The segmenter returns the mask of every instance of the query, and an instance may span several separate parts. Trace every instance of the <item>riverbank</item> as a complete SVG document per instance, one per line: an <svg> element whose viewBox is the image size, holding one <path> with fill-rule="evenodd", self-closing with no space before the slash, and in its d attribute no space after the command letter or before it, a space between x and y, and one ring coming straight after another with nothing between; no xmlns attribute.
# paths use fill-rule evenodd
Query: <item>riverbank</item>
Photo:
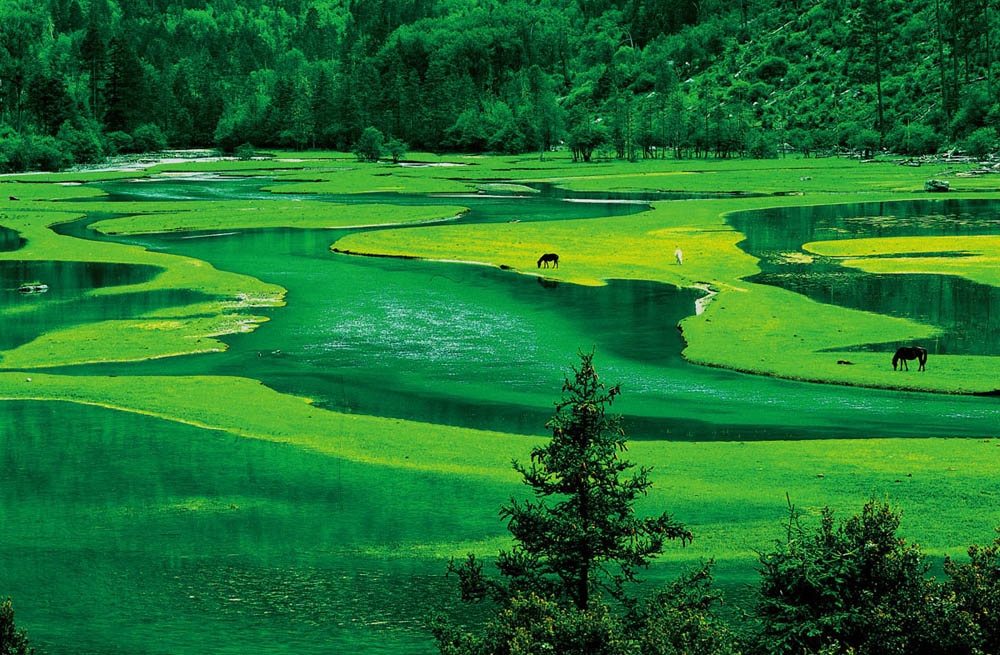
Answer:
<svg viewBox="0 0 1000 655"><path fill-rule="evenodd" d="M926 372L901 377L890 365L891 354L857 351L858 344L929 341L937 333L933 325L813 301L797 293L745 281L759 271L756 260L737 245L744 237L726 222L727 213L845 202L840 194L813 194L799 197L770 197L654 203L652 210L627 217L554 222L440 226L419 230L370 232L347 235L333 245L337 251L447 261L487 262L505 270L541 276L564 283L599 285L610 279L643 279L684 287L712 288L714 299L701 313L683 320L680 326L688 343L683 355L692 363L802 381L943 393L980 394L997 390L994 358L956 355L936 356ZM887 257L900 251L896 241L866 241L865 258L844 256L853 241L809 245L823 253L840 253L844 265L888 273L943 270L987 284L1000 284L997 273L998 241L994 238L966 238L960 243L940 237L909 238L910 247L940 254L919 259ZM541 252L559 252L560 267L538 270L535 260ZM864 196L867 203L899 200L901 195L881 193ZM956 258L949 253L960 247L971 256ZM675 262L674 249L684 252L683 265ZM980 254L971 257L972 243Z"/></svg>
<svg viewBox="0 0 1000 655"><path fill-rule="evenodd" d="M553 184L580 191L719 193L720 198L654 202L650 211L612 219L465 225L426 225L418 230L376 230L331 238L335 252L482 264L572 284L601 285L611 279L637 279L712 290L714 301L680 325L688 345L683 356L696 364L803 381L944 393L985 394L997 392L993 358L957 355L937 356L921 375L895 376L884 353L858 352L854 346L876 342L918 342L934 338L936 329L928 324L818 303L792 292L744 281L759 271L755 258L738 248L743 236L725 221L728 213L792 206L926 199L921 182L929 175L953 181L956 191L947 197L1000 198L1000 176L963 176L960 164L943 171L847 160L720 161L611 163L582 166L555 155L544 161L525 158L419 156L425 165L365 165L333 152L324 156L276 157L268 161L172 161L145 169L143 176L225 174L280 179L279 193L266 201L204 201L132 203L100 202L93 187L66 185L100 173L10 176L3 182L17 186L22 201L0 202L8 228L23 231L34 247L1 256L8 259L51 257L152 264L173 271L153 284L173 288L195 288L227 299L209 308L202 304L187 313L177 309L130 325L76 326L4 354L7 366L25 368L99 361L123 361L220 349L213 337L252 328L261 318L232 313L252 306L251 298L280 303L281 291L245 277L237 282L197 265L181 274L179 261L114 247L52 241L50 224L78 217L66 211L111 212L118 215L98 221L91 229L111 234L252 229L273 227L336 228L441 223L465 211L463 206L401 208L388 203L351 205L313 201L282 194L406 191L410 193L475 193L475 187L505 179L517 184ZM937 272L966 277L991 286L1000 286L1000 247L996 238L918 237L904 240L853 240L807 244L804 248L866 271L886 273ZM101 351L102 333L108 329L136 336ZM539 270L535 262L542 252L559 252L561 267ZM676 264L673 253L679 248L684 254L684 265ZM76 350L74 342L91 344L90 352Z"/></svg>
<svg viewBox="0 0 1000 655"><path fill-rule="evenodd" d="M260 228L263 211L201 201L111 203L64 175L9 182L18 201L0 199L1 241L10 269L50 261L76 266L67 277L103 262L146 273L126 282L94 278L93 289L23 298L11 288L3 317L24 339L0 354L0 491L19 502L6 506L0 564L24 625L45 650L107 653L157 644L178 655L270 643L297 655L343 648L429 654L434 649L422 625L429 608L461 613L446 562L473 552L485 561L510 544L496 509L526 491L510 465L545 437L544 418L527 427L489 430L453 425L474 412L529 411L525 395L548 411L574 351L601 331L597 362L605 380L628 374L614 409L627 415L630 460L652 469L653 488L638 510L653 515L667 510L695 533L693 545L669 548L648 573L647 591L705 559L716 560L716 583L736 608L756 581L757 555L783 536L789 499L811 525L827 505L846 518L869 498L887 499L903 512L900 534L935 558L963 558L969 543L990 544L1000 520L995 504L998 447L995 399L835 389L762 378L778 363L788 376L884 378L891 384L993 380L992 358L933 357L926 373L893 372L885 354L822 351L861 340L930 333L924 324L812 302L794 293L744 281L760 269L724 218L729 211L862 199L925 199L914 171L831 162L655 162L593 165L508 158L463 158L460 166L362 166L347 156L314 156L303 162L221 162L244 175L287 176L331 193L404 185L471 192L478 179L518 176L595 189L735 188L744 178L777 195L652 202L654 210L613 218L468 225L445 223L328 240L333 248L354 244L377 252L490 264L506 272L449 264L363 259L327 252L326 233L287 252L307 251L295 282L284 249L262 262L262 252L291 238L263 238L245 259L228 255L246 241L133 237L131 246L59 235L50 227L98 211L109 233ZM968 257L926 258L986 282L991 256L979 241L930 242L813 242L809 250L863 266L905 266L917 253L962 250ZM689 361L702 352L706 368L643 358L642 348L676 351L675 320L662 317L663 285L708 289L714 300L682 322ZM433 407L425 421L366 415L351 407L350 392L387 395L391 404L424 382L411 371L435 356L441 359L413 400ZM567 312L591 287L622 278L653 280L634 301L592 303ZM276 224L306 225L312 204L284 195L266 199ZM657 335L616 352L617 320L651 321ZM180 244L215 244L219 265L154 250ZM296 385L311 374L335 401L321 407ZM457 390L469 404L435 414L434 396ZM484 371L471 383L461 360L470 342ZM289 364L325 348L349 353L298 368ZM88 322L90 306L106 299L121 316ZM640 439L632 428L656 415L668 429ZM538 254L555 250L561 254L560 268L537 269ZM282 339L312 330L312 338L294 354ZM503 360L523 357L535 377L528 381ZM369 347L378 332L405 356ZM718 430L705 438L686 432L696 420ZM463 331L447 343L429 338L455 325ZM364 281L363 294L335 294L333 289ZM754 371L756 378L718 371L715 364ZM209 376L198 363L215 358L224 363ZM370 358L381 366L352 368L350 360ZM386 301L355 308L364 293ZM342 210L333 208L313 225L323 227ZM637 291L617 282L606 290L627 295ZM411 212L403 207L382 213L388 221ZM588 311L608 319L577 326ZM345 322L322 322L321 312L345 316ZM396 285L418 267L431 273ZM351 222L376 217L359 207ZM324 266L347 263L336 278ZM303 305L297 320L278 323ZM520 304L533 292L531 312Z"/></svg>

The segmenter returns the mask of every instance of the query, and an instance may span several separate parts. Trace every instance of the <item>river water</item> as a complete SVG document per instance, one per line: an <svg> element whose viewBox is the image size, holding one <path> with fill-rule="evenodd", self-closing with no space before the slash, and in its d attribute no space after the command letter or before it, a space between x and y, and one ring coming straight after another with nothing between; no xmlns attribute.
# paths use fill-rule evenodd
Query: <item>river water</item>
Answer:
<svg viewBox="0 0 1000 655"><path fill-rule="evenodd" d="M140 416L61 403L18 402L0 404L0 594L9 595L40 653L221 653L432 652L422 622L428 605L451 607L454 589L433 553L418 555L411 550L503 535L495 510L509 491L432 474L373 472L364 466ZM258 230L221 235L168 234L114 239L190 256L288 288L287 306L266 311L271 320L252 333L228 337L228 352L112 367L116 374L229 374L253 377L280 391L308 396L330 409L540 435L576 351L595 348L601 375L624 384L618 403L631 439L733 440L997 435L997 400L809 385L692 366L682 359L677 322L693 311L698 292L639 282L614 282L603 288L541 284L535 279L481 266L352 257L329 252L340 231ZM152 307L190 302L193 297L125 297L113 304L71 303L88 286L134 283L152 271L68 267L30 273L64 281L73 315L38 308L26 323L18 304L45 300L0 294L3 347L75 320L134 315ZM394 202L468 204L467 221L541 220L618 215L643 210L642 203L571 202L542 195L523 198L392 198ZM105 185L115 199L271 198L252 180L175 180ZM796 250L829 216L793 214L737 217L751 251ZM975 204L944 211L986 224L998 207ZM819 282L815 296L840 303L829 282ZM951 339L941 348L995 348ZM942 215L941 208L922 204L911 215ZM108 373L111 367L89 366L59 372ZM793 277L765 267L767 284ZM0 233L0 246L16 249L17 235ZM95 239L82 222L62 229ZM964 312L931 311L944 324ZM855 207L837 221L872 212ZM30 271L0 269L4 280Z"/></svg>

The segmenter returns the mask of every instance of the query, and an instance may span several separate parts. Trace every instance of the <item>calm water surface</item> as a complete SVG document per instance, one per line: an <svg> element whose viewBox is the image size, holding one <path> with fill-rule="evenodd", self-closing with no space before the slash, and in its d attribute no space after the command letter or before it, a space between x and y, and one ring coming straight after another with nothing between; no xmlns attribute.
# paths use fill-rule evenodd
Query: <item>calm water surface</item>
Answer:
<svg viewBox="0 0 1000 655"><path fill-rule="evenodd" d="M924 344L931 353L1000 356L1000 289L961 278L941 275L873 275L839 266L835 259L820 258L810 263L800 263L787 257L787 253L802 253L801 245L812 241L848 239L861 237L962 236L1000 233L1000 203L988 200L933 200L881 202L794 208L741 213L731 216L731 223L747 236L741 247L760 259L762 272L753 278L754 282L782 287L822 302L930 323L942 329L944 334ZM858 350L893 352L901 343L862 344Z"/></svg>
<svg viewBox="0 0 1000 655"><path fill-rule="evenodd" d="M155 419L60 403L21 402L0 404L0 594L9 595L40 653L430 653L431 645L421 624L429 608L454 605L453 581L443 579L440 555L463 543L505 534L495 512L512 490L448 477L368 468L276 444L253 442ZM342 231L265 230L205 238L177 235L143 236L128 241L195 257L287 287L288 306L268 311L271 320L251 334L230 337L228 353L136 364L66 369L64 373L236 374L256 378L279 390L309 396L330 409L540 434L576 350L596 348L603 376L625 383L617 409L627 415L630 438L711 440L897 436L996 436L997 399L918 395L800 384L689 366L681 358L676 322L693 311L696 293L653 284L620 281L598 289L553 285L486 267L347 257L328 251ZM80 298L88 287L133 283L156 271L104 269L11 270L0 267L2 281L30 273L60 281L52 296L28 298L0 291L4 348L71 321L134 315L150 308L192 302L190 297L124 298L110 305ZM573 216L608 216L642 210L641 203L572 203L544 198L463 198L474 210L465 220L556 220ZM842 216L788 214L740 219L751 253L784 252L838 230L821 228L824 220L850 223L863 211L838 209ZM112 185L117 198L266 197L252 180L174 182ZM880 283L868 281L863 292L821 281L800 290L853 306L852 293L881 296ZM927 310L929 320L950 321L962 311ZM17 237L0 233L0 247L17 248ZM979 348L951 336L946 348ZM455 203L455 198L411 198L404 201ZM64 228L88 235L82 224Z"/></svg>

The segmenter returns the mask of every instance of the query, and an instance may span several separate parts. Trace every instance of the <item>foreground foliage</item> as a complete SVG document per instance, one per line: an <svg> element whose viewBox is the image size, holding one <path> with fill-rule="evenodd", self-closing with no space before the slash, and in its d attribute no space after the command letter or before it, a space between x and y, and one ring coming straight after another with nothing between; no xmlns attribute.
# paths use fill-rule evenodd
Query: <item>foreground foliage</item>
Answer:
<svg viewBox="0 0 1000 655"><path fill-rule="evenodd" d="M918 546L896 536L901 517L887 504L870 500L859 514L837 526L830 508L823 509L819 527L814 533L803 529L793 508L786 539L761 557L760 599L755 612L761 624L757 647L760 653L853 652L870 654L911 653L972 652L978 640L975 626L960 608L954 593L947 593L940 583L926 578L930 565Z"/></svg>
<svg viewBox="0 0 1000 655"><path fill-rule="evenodd" d="M482 563L470 554L466 561L448 566L458 576L464 601L492 600L500 609L481 637L466 634L442 620L432 627L442 653L530 653L540 649L561 653L617 654L631 652L631 627L642 622L650 629L669 631L690 622L690 617L680 618L664 595L642 608L626 586L639 581L635 571L663 552L666 540L691 541L693 533L666 513L652 519L635 516L635 501L649 489L649 469L641 468L628 476L634 465L618 456L627 449L619 417L608 417L605 410L620 392L620 386L605 387L593 366L593 354L581 353L581 364L563 386L564 395L548 425L553 439L533 449L529 467L514 461L514 467L534 493L537 501L512 501L500 511L515 541L511 551L501 551L497 560L501 581L484 575ZM605 603L601 591L625 612L616 615ZM665 652L651 648L643 652Z"/></svg>
<svg viewBox="0 0 1000 655"><path fill-rule="evenodd" d="M760 582L755 604L737 633L713 611L718 598L711 590L711 561L644 599L635 596L636 569L663 552L665 539L691 540L693 534L666 514L656 519L636 519L633 504L649 486L646 468L627 479L618 476L634 466L617 458L627 447L618 420L605 416L605 409L620 392L620 386L606 388L594 370L592 354L581 354L581 365L565 383L555 418L548 422L553 438L532 451L532 466L513 464L539 501L512 502L500 510L515 541L511 551L501 551L496 562L503 579L489 578L474 555L448 569L458 575L463 601L491 600L497 609L477 636L439 617L430 626L442 655L523 654L545 652L614 655L632 653L643 655L753 653L764 655L859 653L870 655L992 652L997 634L996 607L1000 581L1000 539L987 549L972 546L968 565L945 561L946 582L929 578L930 564L919 546L897 536L901 515L886 502L869 500L858 514L837 525L830 507L823 508L817 529L807 529L790 501L786 536L759 557Z"/></svg>
<svg viewBox="0 0 1000 655"><path fill-rule="evenodd" d="M711 562L677 579L662 590L629 608L595 599L586 608L521 591L503 603L478 636L438 618L431 627L443 655L527 654L541 652L655 655L755 653L761 655L802 654L979 654L996 652L998 638L996 614L1000 588L1000 539L988 548L971 546L969 563L945 562L946 580L928 578L930 564L921 549L896 535L901 515L884 502L870 500L857 515L837 524L829 507L822 509L819 526L813 530L805 529L793 507L785 538L760 556L760 583L754 606L722 620L716 611L718 597L712 590Z"/></svg>
<svg viewBox="0 0 1000 655"><path fill-rule="evenodd" d="M35 650L29 646L29 641L24 630L17 628L14 619L14 613L11 599L9 598L0 604L0 655L31 655Z"/></svg>
<svg viewBox="0 0 1000 655"><path fill-rule="evenodd" d="M567 602L584 612L589 610L594 593L603 590L620 603L629 601L624 585L636 581L636 571L662 552L667 540L679 539L684 544L692 539L691 532L665 512L657 518L640 518L635 515L634 502L650 488L649 468L640 468L629 477L633 464L619 457L627 448L619 417L606 416L606 409L620 392L619 385L608 388L599 379L591 354L581 354L581 364L563 386L564 397L556 406L556 415L546 424L552 431L552 439L532 450L530 466L514 462L514 468L533 491L537 501L512 501L500 511L516 543L511 551L501 551L497 564L505 583L484 577L481 566L471 554L467 562L450 568L459 575L464 599L480 600L488 596L499 602L518 594L533 593Z"/></svg>

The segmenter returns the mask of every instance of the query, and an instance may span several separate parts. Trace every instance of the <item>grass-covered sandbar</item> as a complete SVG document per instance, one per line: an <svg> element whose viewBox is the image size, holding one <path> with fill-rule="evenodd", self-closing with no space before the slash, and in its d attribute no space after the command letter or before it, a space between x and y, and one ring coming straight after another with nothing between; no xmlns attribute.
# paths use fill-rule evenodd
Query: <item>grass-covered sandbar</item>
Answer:
<svg viewBox="0 0 1000 655"><path fill-rule="evenodd" d="M643 279L681 286L703 286L714 293L710 310L681 323L688 345L684 355L692 362L754 373L821 382L954 393L987 393L996 390L994 360L956 355L938 357L926 376L901 378L887 365L884 353L850 352L851 366L840 365L854 345L876 342L915 342L932 338L936 331L933 325L819 303L781 289L747 282L746 278L758 272L757 260L738 247L744 237L726 222L727 214L761 209L854 202L887 202L927 197L921 186L929 171L885 164L864 164L840 160L800 160L792 164L766 166L747 162L698 163L696 169L686 171L677 163L660 165L673 171L629 170L609 164L606 171L594 166L592 176L561 176L564 170L553 166L551 182L582 190L596 190L602 183L619 192L674 190L707 192L725 190L781 195L657 202L649 212L600 220L442 226L416 231L383 231L353 234L337 241L335 249L350 252L484 263L575 284L601 284L610 279ZM994 286L999 284L997 239L979 236L962 244L975 246L974 256L952 257L958 245L944 237L913 237L908 247L935 254L891 267L889 256L900 252L891 241L867 242L866 261L828 248L815 253L841 257L843 265L883 272L945 272ZM560 253L560 268L537 270L537 255L552 251ZM988 198L983 178L958 178L980 192L966 197ZM683 251L683 265L675 264L674 250ZM842 241L835 247L844 248L855 241ZM793 177L805 171L816 175ZM714 179L714 189L703 180Z"/></svg>
<svg viewBox="0 0 1000 655"><path fill-rule="evenodd" d="M0 352L0 409L34 403L70 403L185 424L203 438L207 449L223 451L217 437L271 447L274 458L301 451L331 470L347 465L359 478L352 493L365 513L366 488L458 488L469 497L455 517L454 537L400 528L384 539L353 526L331 557L362 557L394 572L419 561L443 576L446 558L472 552L489 558L507 538L495 514L500 503L523 492L509 460L523 459L545 431L488 430L331 410L302 395L280 392L254 379L251 368L228 375L185 374L183 362L212 357L264 333L298 299L281 286L281 276L230 272L201 260L141 246L144 235L209 238L216 232L286 228L323 230L330 249L441 261L444 273L471 263L505 269L495 275L598 289L614 280L641 280L711 292L703 311L681 321L688 362L760 375L861 387L966 394L994 391L996 356L933 355L925 371L893 372L887 353L850 350L856 344L930 340L938 330L933 324L816 302L794 292L746 280L760 271L760 262L739 247L745 237L725 219L731 212L860 202L935 201L922 187L929 176L951 180L949 198L1000 199L1000 179L964 176L951 164L937 170L843 160L717 161L574 164L564 157L522 158L413 156L419 165L361 165L347 155L278 156L270 162L217 162L174 164L150 168L139 177L220 172L256 177L274 192L259 200L118 201L105 198L79 174L3 178L16 200L0 200L0 226L18 235L0 257L9 262L111 263L157 271L148 280L86 289L80 297L41 296L7 304L0 320L19 321L64 302L71 310L110 295L135 311L98 321L66 319ZM961 557L969 543L988 543L1000 518L994 503L999 434L985 431L974 438L929 438L913 423L902 438L888 438L876 427L860 428L852 439L642 440L630 444L631 460L654 467L650 512L667 508L696 533L693 545L670 550L650 574L660 580L701 559L714 558L729 589L752 579L756 554L780 536L789 498L810 517L828 504L844 517L870 497L888 498L903 510L902 532L931 555ZM995 235L811 240L799 255L826 258L847 267L886 274L941 273L1000 287ZM689 192L709 197L650 200L652 209L603 218L475 223L450 220L464 211L463 194L526 193L547 183L582 192ZM101 533L87 534L87 547L141 524L212 517L224 524L256 520L271 511L268 489L229 501L206 490L193 495L158 497L141 506L100 507ZM405 513L413 500L387 492L370 511L377 526L382 514ZM392 194L447 194L445 206L416 206L393 202ZM175 363L168 373L135 375L117 365L144 360ZM588 343L566 343L566 358L548 363L557 378ZM29 544L34 524L12 513L10 523L20 543ZM74 225L91 215L88 238L66 235L60 226ZM560 268L538 269L536 261L542 252L559 252ZM995 398L968 398L979 413L997 413ZM338 196L379 192L376 202L344 203ZM706 388L703 413L726 410ZM66 434L35 437L56 450ZM554 385L542 402L556 401L559 389ZM682 266L673 259L677 247L685 253ZM884 419L908 425L906 415ZM353 257L327 250L328 258ZM296 472L282 472L294 486Z"/></svg>
<svg viewBox="0 0 1000 655"><path fill-rule="evenodd" d="M601 284L610 279L638 279L711 289L715 308L683 323L689 361L753 373L822 382L955 393L989 393L996 389L992 360L954 355L937 358L927 375L902 379L886 366L884 353L851 352L849 368L837 363L846 359L840 352L862 343L919 341L934 337L934 326L817 303L799 295L744 280L758 271L756 259L738 248L742 235L729 226L725 217L733 212L782 207L933 198L922 190L927 178L950 179L954 192L947 197L985 199L999 187L993 175L967 175L972 165L941 164L938 168L899 166L892 162L862 163L852 159L801 159L770 161L663 161L577 165L564 157L530 158L418 156L411 165L362 165L335 154L324 157L275 157L269 165L253 162L171 164L150 169L147 174L201 174L220 171L250 175L265 175L284 183L271 189L283 193L475 193L504 178L519 184L553 184L570 190L631 193L671 191L719 195L680 202L654 201L651 211L614 219L478 225L443 225L416 230L363 231L337 240L333 247L344 252L484 263L538 275L535 261L541 252L559 251L563 266L543 273L551 279L580 284ZM409 207L404 211L389 204L347 206L323 202L260 203L210 202L173 206L117 207L129 216L101 221L93 227L101 231L128 234L163 231L288 227L351 227L442 221L461 213L462 207ZM815 250L816 254L839 257L843 265L881 272L944 272L994 286L998 284L996 239L975 237L976 257L952 257L956 244L943 237L912 237L905 261L891 268L894 241L868 243L864 262L837 250ZM685 265L676 267L672 253L681 248ZM912 248L937 255L913 260ZM833 247L843 249L856 241L848 240Z"/></svg>

